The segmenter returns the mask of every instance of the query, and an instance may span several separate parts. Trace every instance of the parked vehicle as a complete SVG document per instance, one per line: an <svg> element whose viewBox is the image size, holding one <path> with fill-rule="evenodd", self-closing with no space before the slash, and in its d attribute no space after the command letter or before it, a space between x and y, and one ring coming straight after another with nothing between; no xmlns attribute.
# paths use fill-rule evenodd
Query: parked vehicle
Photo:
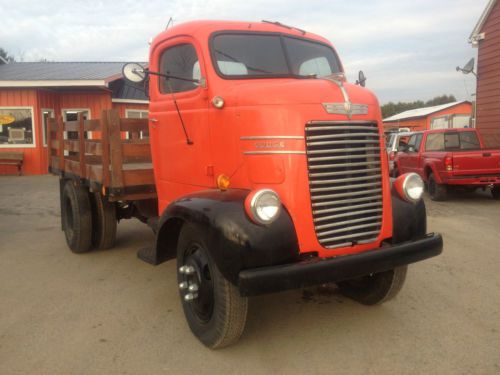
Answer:
<svg viewBox="0 0 500 375"><path fill-rule="evenodd" d="M441 129L414 133L410 138L406 146L399 147L395 162L398 173L418 173L427 184L429 194L432 200L446 200L448 186L461 186L470 189L490 187L493 198L500 199L500 149L484 149L476 129Z"/></svg>
<svg viewBox="0 0 500 375"><path fill-rule="evenodd" d="M139 250L139 258L155 265L177 257L177 280L184 313L192 332L209 348L219 348L237 341L245 326L249 296L335 282L342 293L368 306L386 301L396 295L404 283L407 265L439 254L442 250L442 236L427 232L422 178L413 173L402 175L391 185L385 155L380 107L374 95L364 88L364 75L359 75L360 86L347 83L338 57L330 42L320 36L276 23L257 23L201 21L174 26L156 37L150 47L149 70L138 64L126 64L123 74L135 83L146 82L150 95L149 124L139 119L120 119L115 111L103 112L102 119L50 124L51 171L60 175L62 225L70 249L77 253L113 246L117 220L135 217L153 227L156 239L152 248ZM99 139L88 139L87 132L91 131Z"/></svg>
<svg viewBox="0 0 500 375"><path fill-rule="evenodd" d="M399 132L391 134L389 138L386 142L386 149L388 158L389 166L389 173L391 177L398 177L398 172L396 167L395 169L395 160L399 147L403 147L407 145L409 138L413 133L411 132Z"/></svg>

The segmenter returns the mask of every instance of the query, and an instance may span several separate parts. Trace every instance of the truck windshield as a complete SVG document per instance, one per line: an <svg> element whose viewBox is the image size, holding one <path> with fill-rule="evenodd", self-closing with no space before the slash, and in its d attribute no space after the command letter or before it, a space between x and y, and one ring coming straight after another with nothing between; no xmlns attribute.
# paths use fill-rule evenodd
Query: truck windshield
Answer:
<svg viewBox="0 0 500 375"><path fill-rule="evenodd" d="M440 133L430 134L427 136L426 145L426 151L449 151L472 150L480 150L480 144L476 133L472 131L467 132Z"/></svg>
<svg viewBox="0 0 500 375"><path fill-rule="evenodd" d="M229 34L225 33L217 35L212 39L211 50L214 65L220 75L233 78L261 78L284 77L307 78L321 77L336 74L341 72L340 64L336 55L332 48L324 44L303 39L289 37L278 34L259 34L247 33Z"/></svg>

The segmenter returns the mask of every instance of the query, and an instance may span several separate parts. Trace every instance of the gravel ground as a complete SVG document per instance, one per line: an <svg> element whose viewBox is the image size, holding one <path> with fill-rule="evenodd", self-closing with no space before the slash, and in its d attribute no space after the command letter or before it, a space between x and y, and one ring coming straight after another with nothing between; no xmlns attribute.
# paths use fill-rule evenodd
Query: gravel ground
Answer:
<svg viewBox="0 0 500 375"><path fill-rule="evenodd" d="M49 176L0 178L0 374L173 374L177 373L300 374L500 374L500 202L491 200L488 193L454 194L448 202L428 202L429 230L443 233L446 247L441 256L411 266L405 286L397 298L381 306L365 307L340 296L334 287L313 288L251 298L246 332L236 346L217 351L208 350L193 337L184 319L176 287L175 262L167 262L155 268L136 259L136 250L153 242L153 235L147 227L134 219L119 223L117 246L112 250L76 255L68 251L60 226L57 178Z"/></svg>

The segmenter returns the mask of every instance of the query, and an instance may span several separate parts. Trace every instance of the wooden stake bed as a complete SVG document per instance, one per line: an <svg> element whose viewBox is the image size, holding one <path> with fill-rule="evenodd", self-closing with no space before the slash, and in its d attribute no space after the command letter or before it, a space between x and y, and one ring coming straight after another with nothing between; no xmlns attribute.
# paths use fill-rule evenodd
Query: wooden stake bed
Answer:
<svg viewBox="0 0 500 375"><path fill-rule="evenodd" d="M94 191L101 191L108 196L110 201L147 199L156 198L156 192L148 133L148 119L128 119L120 118L116 110L104 110L100 119L84 120L80 113L77 121L63 122L62 117L57 120L50 119L48 127L48 142L49 172L64 177L79 178ZM128 139L124 136L128 133Z"/></svg>

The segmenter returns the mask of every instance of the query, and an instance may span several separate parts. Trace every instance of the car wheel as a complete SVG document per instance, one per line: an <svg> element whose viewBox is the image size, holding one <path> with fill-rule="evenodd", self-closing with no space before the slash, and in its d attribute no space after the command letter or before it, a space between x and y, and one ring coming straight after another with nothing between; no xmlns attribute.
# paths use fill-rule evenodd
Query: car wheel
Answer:
<svg viewBox="0 0 500 375"><path fill-rule="evenodd" d="M357 279L338 282L337 284L342 294L364 305L374 305L383 303L393 298L398 294L405 282L407 271L407 266L403 266L387 271L368 275Z"/></svg>
<svg viewBox="0 0 500 375"><path fill-rule="evenodd" d="M431 200L438 201L442 201L446 200L447 194L447 189L446 185L440 184L436 182L433 172L432 174L431 172L428 178L428 192L431 199Z"/></svg>
<svg viewBox="0 0 500 375"><path fill-rule="evenodd" d="M493 199L498 200L500 199L500 186L494 186L491 190L491 192Z"/></svg>
<svg viewBox="0 0 500 375"><path fill-rule="evenodd" d="M187 223L182 227L178 242L177 251L178 278L181 302L186 319L193 334L206 346L213 349L221 348L232 344L238 341L244 329L247 315L248 299L240 296L238 288L229 282L220 272L210 255L206 233L201 226Z"/></svg>

